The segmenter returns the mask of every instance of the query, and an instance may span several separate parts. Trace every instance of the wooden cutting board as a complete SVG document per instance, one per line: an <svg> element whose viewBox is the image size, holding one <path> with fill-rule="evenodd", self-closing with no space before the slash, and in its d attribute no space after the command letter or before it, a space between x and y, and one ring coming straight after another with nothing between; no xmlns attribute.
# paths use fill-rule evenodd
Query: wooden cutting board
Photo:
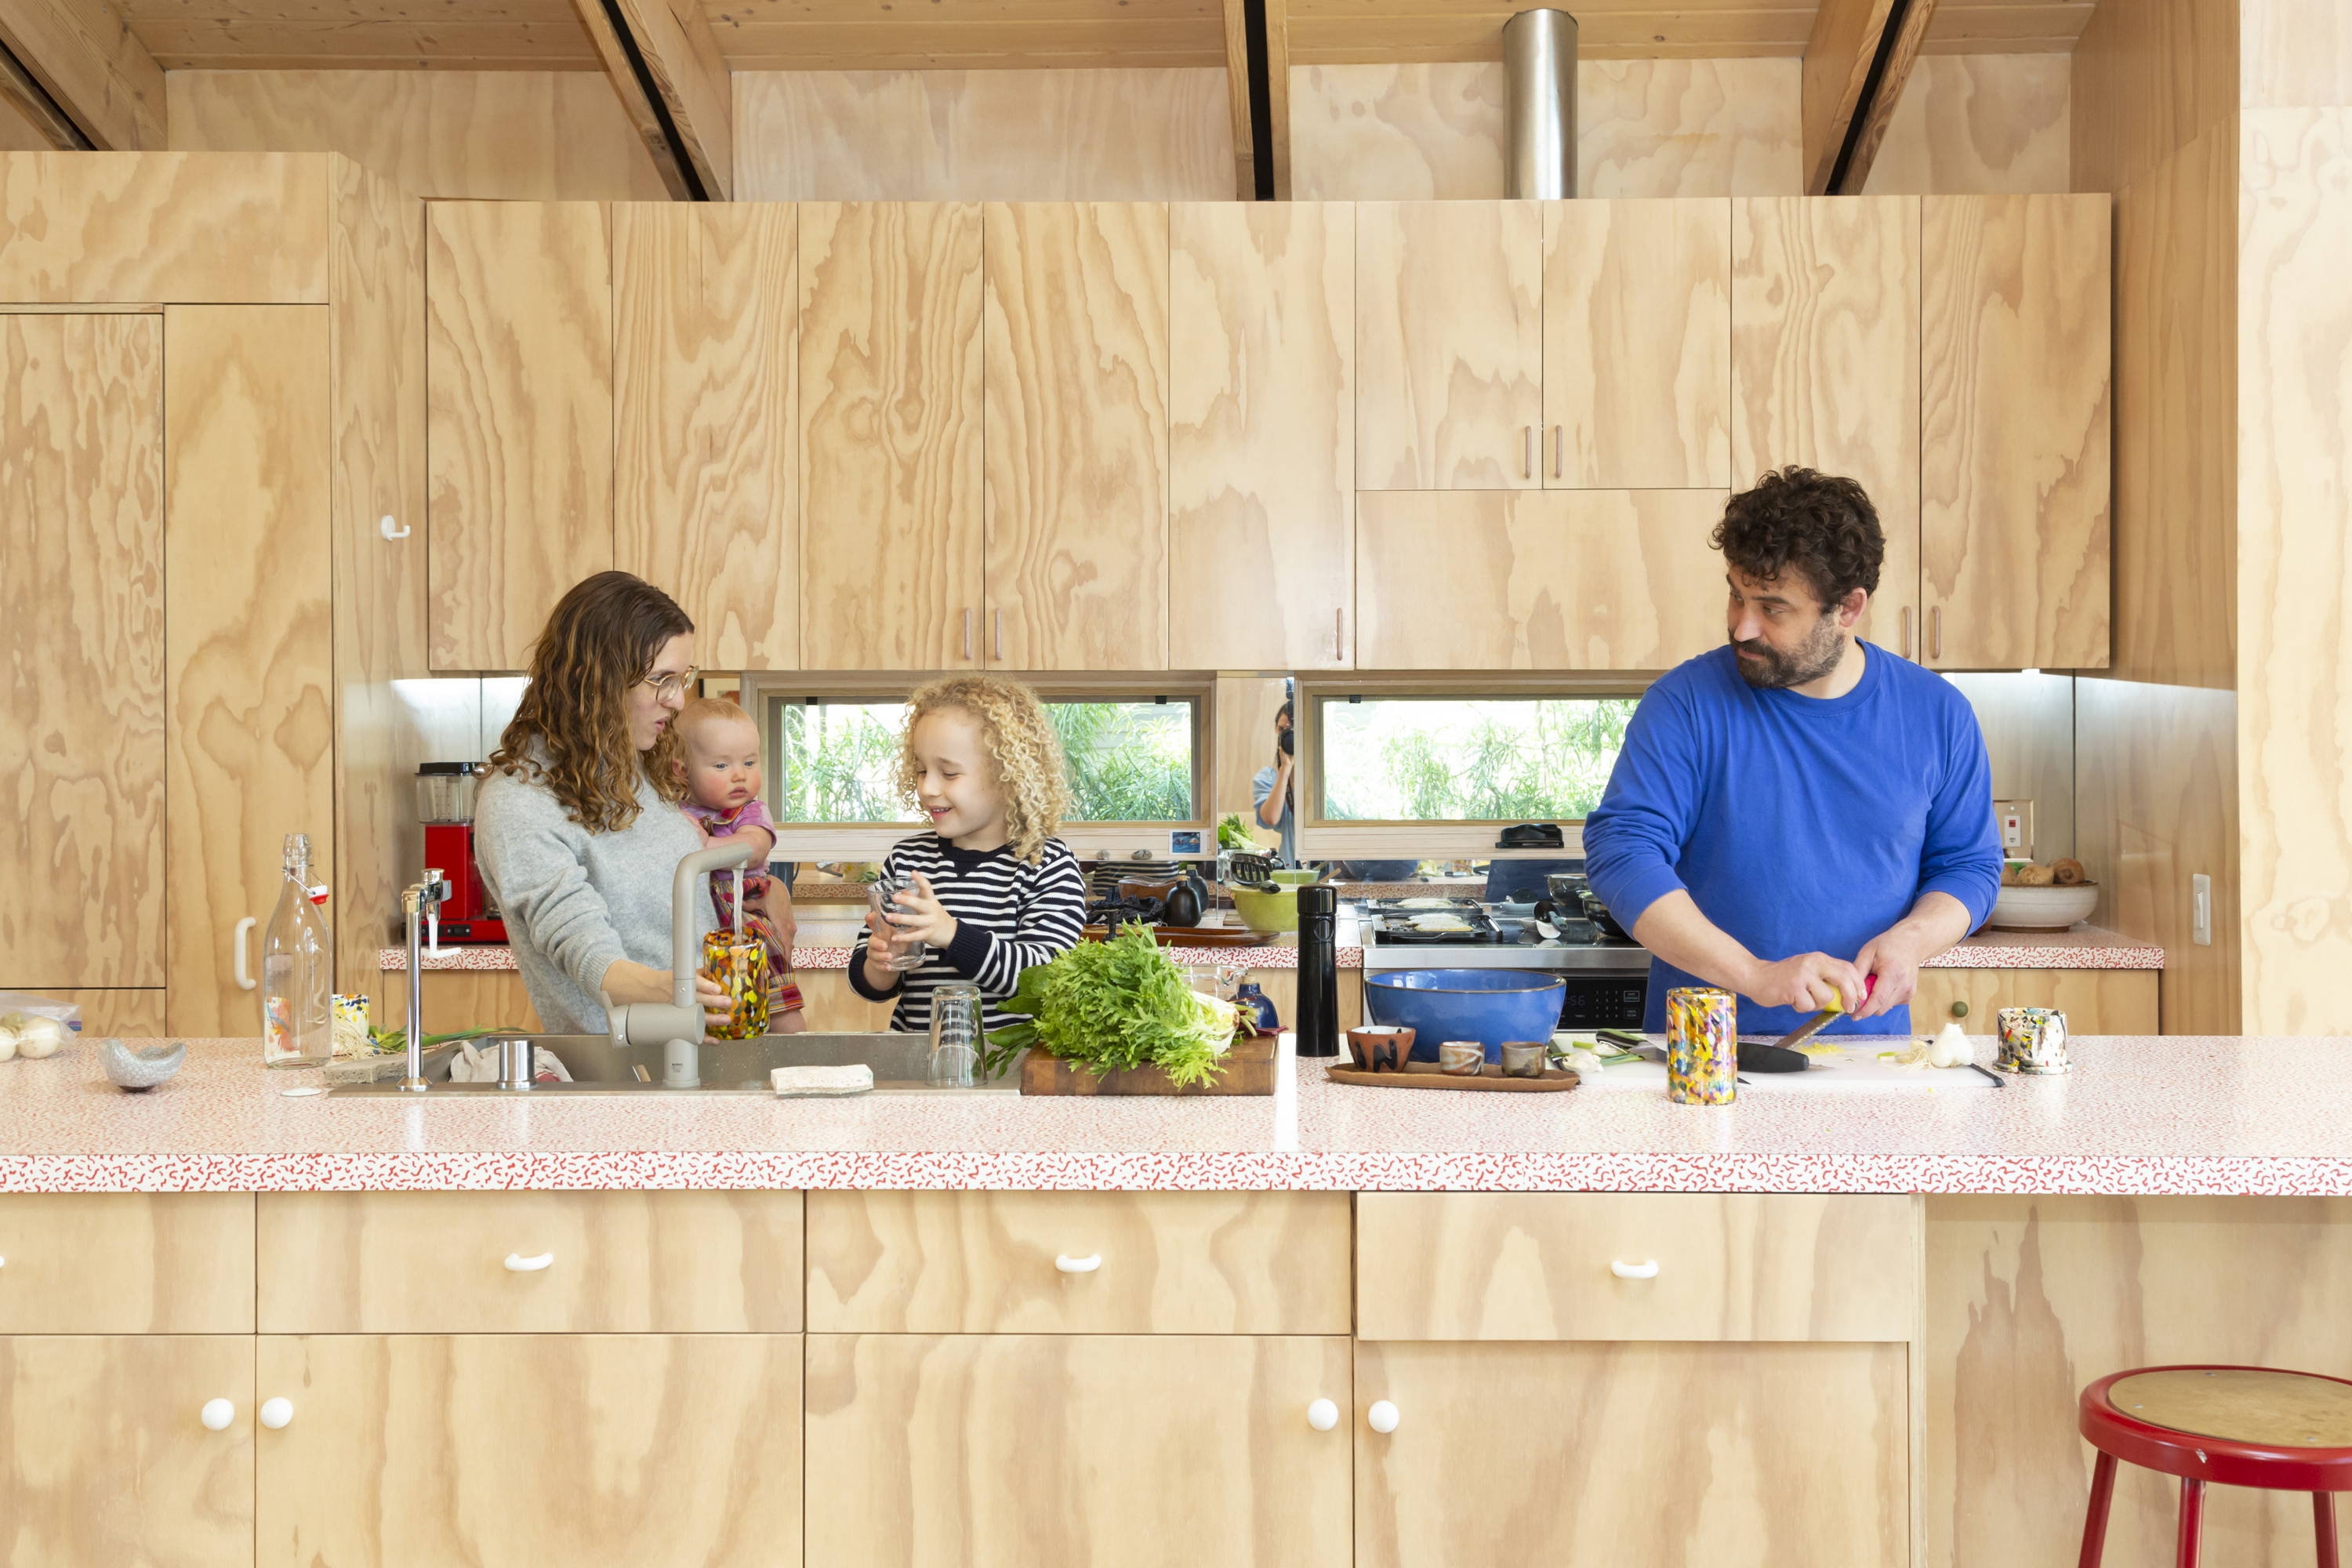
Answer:
<svg viewBox="0 0 2352 1568"><path fill-rule="evenodd" d="M1096 1096L1150 1095L1196 1097L1226 1096L1271 1096L1276 1079L1276 1038L1269 1037L1234 1045L1223 1058L1224 1070L1207 1084L1179 1089L1158 1067L1115 1069L1098 1074L1084 1064L1031 1049L1023 1060L1021 1091L1024 1095Z"/></svg>

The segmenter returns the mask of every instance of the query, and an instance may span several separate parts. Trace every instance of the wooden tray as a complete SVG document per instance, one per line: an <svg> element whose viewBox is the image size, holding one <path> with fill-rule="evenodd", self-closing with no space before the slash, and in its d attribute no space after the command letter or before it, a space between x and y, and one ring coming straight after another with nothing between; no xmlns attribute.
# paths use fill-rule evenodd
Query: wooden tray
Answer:
<svg viewBox="0 0 2352 1568"><path fill-rule="evenodd" d="M1546 1093L1574 1089L1580 1082L1578 1076L1559 1068L1548 1068L1540 1079L1503 1077L1499 1063L1487 1063L1479 1077L1446 1075L1434 1062L1407 1062L1403 1072L1373 1072L1360 1068L1331 1066L1325 1068L1328 1080L1360 1087L1418 1089L1448 1089L1496 1091L1517 1093Z"/></svg>
<svg viewBox="0 0 2352 1568"><path fill-rule="evenodd" d="M1117 1069L1098 1074L1086 1065L1031 1049L1024 1058L1020 1089L1024 1095L1078 1096L1180 1095L1184 1097L1265 1096L1273 1094L1276 1074L1276 1038L1269 1037L1234 1044L1223 1058L1223 1071L1209 1083L1180 1089L1171 1082L1163 1068L1153 1067Z"/></svg>

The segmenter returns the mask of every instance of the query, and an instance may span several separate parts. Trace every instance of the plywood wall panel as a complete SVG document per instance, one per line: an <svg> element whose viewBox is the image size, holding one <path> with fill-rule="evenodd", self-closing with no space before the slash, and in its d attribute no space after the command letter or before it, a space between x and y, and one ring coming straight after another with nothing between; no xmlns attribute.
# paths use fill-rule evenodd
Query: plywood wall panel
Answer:
<svg viewBox="0 0 2352 1568"><path fill-rule="evenodd" d="M23 303L326 302L331 194L326 159L290 153L257 153L229 158L198 158L173 153L0 153L0 300Z"/></svg>
<svg viewBox="0 0 2352 1568"><path fill-rule="evenodd" d="M2101 0L2084 27L2074 55L2069 123L2071 181L2074 190L2121 192L2168 156L2230 118L2240 100L2238 3L2212 0Z"/></svg>
<svg viewBox="0 0 2352 1568"><path fill-rule="evenodd" d="M2035 818L2033 854L2041 860L2078 855L2075 810L2075 679L2070 676L2018 671L1950 674L1945 678L1969 700L1986 742L1996 800L2032 800Z"/></svg>
<svg viewBox="0 0 2352 1568"><path fill-rule="evenodd" d="M2071 59L2064 54L1922 55L1916 60L1864 183L1863 195L2061 193L2069 186Z"/></svg>

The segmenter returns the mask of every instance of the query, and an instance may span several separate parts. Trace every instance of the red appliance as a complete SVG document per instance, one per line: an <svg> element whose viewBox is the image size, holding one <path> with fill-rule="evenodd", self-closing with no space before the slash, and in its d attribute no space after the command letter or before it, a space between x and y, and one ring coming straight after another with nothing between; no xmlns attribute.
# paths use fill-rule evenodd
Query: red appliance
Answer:
<svg viewBox="0 0 2352 1568"><path fill-rule="evenodd" d="M501 944L508 941L501 915L477 867L474 838L474 799L483 764L470 762L439 762L419 764L416 780L418 814L425 828L425 865L438 869L455 891L440 909L439 935L444 943Z"/></svg>

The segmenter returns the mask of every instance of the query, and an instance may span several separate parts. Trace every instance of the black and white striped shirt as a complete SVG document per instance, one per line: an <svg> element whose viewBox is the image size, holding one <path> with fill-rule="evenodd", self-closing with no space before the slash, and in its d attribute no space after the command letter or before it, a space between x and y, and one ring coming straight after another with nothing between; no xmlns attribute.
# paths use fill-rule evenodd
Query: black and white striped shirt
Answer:
<svg viewBox="0 0 2352 1568"><path fill-rule="evenodd" d="M888 875L908 888L918 873L929 879L941 904L957 921L957 937L943 950L932 947L924 964L900 977L891 1026L898 1031L924 1032L930 1028L931 992L949 981L968 980L981 987L984 1027L993 1029L1026 1016L1000 1011L995 1004L1013 994L1024 969L1047 962L1076 945L1083 928L1086 904L1085 885L1075 855L1058 838L1045 841L1038 866L1018 860L1010 847L982 851L959 849L932 833L902 839L885 859ZM871 931L860 931L847 972L853 990L872 1001L887 1000L893 991L871 987L864 969Z"/></svg>

